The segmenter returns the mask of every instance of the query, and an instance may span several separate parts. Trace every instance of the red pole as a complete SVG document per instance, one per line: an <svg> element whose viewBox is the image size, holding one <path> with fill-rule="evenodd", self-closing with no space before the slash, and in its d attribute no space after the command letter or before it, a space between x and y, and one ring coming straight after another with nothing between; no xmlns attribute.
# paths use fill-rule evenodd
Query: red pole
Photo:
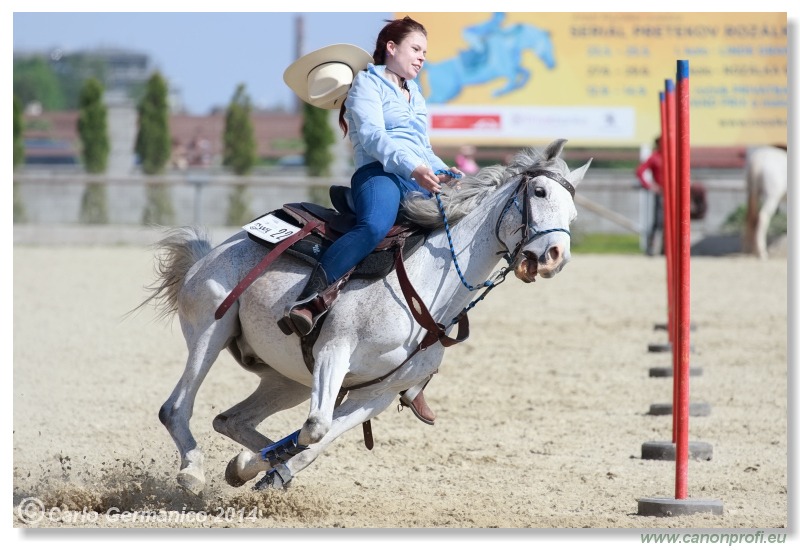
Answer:
<svg viewBox="0 0 800 550"><path fill-rule="evenodd" d="M667 296L667 330L668 342L672 343L673 322L672 318L673 302L672 270L671 266L672 254L671 247L672 231L672 222L670 198L667 188L669 177L670 168L667 163L667 148L668 120L666 110L665 92L659 92L661 123L661 137L659 146L662 159L661 187L662 217L662 239L666 264Z"/></svg>
<svg viewBox="0 0 800 550"><path fill-rule="evenodd" d="M667 257L667 265L668 275L667 280L669 305L668 310L668 335L672 350L673 382L673 421L672 442L675 443L677 430L675 413L676 409L677 381L676 373L677 365L675 348L677 324L675 301L675 291L677 283L677 271L678 219L675 177L676 164L675 159L676 142L675 133L675 92L673 79L666 79L665 84L665 123L666 132L662 137L664 148L663 160L664 164L665 242L665 253Z"/></svg>
<svg viewBox="0 0 800 550"><path fill-rule="evenodd" d="M678 386L677 411L676 466L676 499L687 499L689 395L690 316L690 262L691 252L690 188L691 184L689 98L689 68L687 60L678 60L677 65L677 141L678 145L676 158L677 174L677 201L679 216L679 251L676 255L679 275L677 304L677 345L678 369L673 371Z"/></svg>

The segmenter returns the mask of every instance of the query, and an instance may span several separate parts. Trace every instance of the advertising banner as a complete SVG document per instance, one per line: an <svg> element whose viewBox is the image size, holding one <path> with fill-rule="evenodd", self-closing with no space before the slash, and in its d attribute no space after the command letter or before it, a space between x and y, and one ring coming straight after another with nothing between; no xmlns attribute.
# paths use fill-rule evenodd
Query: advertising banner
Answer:
<svg viewBox="0 0 800 550"><path fill-rule="evenodd" d="M428 30L428 56L419 81L427 100L431 140L442 145L468 141L477 145L527 145L564 137L573 145L600 146L635 146L651 143L660 130L659 92L664 91L666 79L674 81L678 59L690 62L691 136L693 146L739 146L786 143L789 96L787 69L787 13L625 13L403 13L421 22Z"/></svg>

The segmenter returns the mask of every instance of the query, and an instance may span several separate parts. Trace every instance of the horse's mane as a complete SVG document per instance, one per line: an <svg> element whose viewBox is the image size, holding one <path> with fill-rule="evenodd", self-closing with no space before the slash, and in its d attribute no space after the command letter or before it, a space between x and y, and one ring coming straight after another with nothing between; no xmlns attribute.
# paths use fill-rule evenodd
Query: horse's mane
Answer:
<svg viewBox="0 0 800 550"><path fill-rule="evenodd" d="M559 158L546 159L542 153L534 149L525 149L516 154L507 166L495 165L483 168L476 175L466 175L459 181L461 188L456 190L447 185L442 186L441 199L450 225L455 224L476 208L484 199L496 190L517 179L519 175L535 167L555 170L565 175L569 173L566 163ZM404 199L402 211L405 217L412 223L428 229L442 228L444 223L436 198L428 198L420 193L411 193Z"/></svg>

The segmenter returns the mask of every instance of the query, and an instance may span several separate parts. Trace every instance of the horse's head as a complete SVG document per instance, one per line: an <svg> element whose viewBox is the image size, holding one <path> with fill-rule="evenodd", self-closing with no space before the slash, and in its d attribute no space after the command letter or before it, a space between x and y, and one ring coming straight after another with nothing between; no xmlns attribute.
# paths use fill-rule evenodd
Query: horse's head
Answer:
<svg viewBox="0 0 800 550"><path fill-rule="evenodd" d="M566 141L562 139L552 142L541 155L533 156L527 152L520 153L507 169L513 178L510 184L513 188L497 221L496 235L509 252L510 260L516 276L526 283L533 282L538 274L545 278L554 277L570 259L570 225L577 215L574 199L575 189L582 180L590 164L591 159L583 166L570 172L565 162L559 156Z"/></svg>
<svg viewBox="0 0 800 550"><path fill-rule="evenodd" d="M519 40L521 49L531 49L548 69L552 70L556 65L556 60L550 32L531 25L523 24L519 24Z"/></svg>

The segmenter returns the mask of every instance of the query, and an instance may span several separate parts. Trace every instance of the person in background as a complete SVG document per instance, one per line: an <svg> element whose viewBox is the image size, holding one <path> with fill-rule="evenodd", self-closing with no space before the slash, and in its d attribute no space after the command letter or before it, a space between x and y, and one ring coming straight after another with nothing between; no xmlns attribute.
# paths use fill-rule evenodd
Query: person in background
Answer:
<svg viewBox="0 0 800 550"><path fill-rule="evenodd" d="M636 172L636 176L642 188L653 193L654 202L653 220L646 237L646 254L652 256L654 253L654 245L655 237L658 231L662 229L662 255L663 251L663 175L664 161L661 149L661 135L654 140L654 148L650 156L637 167Z"/></svg>
<svg viewBox="0 0 800 550"><path fill-rule="evenodd" d="M476 152L476 148L471 145L464 145L460 148L455 160L456 166L465 174L470 174L468 175L476 174L480 168L475 160L474 156Z"/></svg>
<svg viewBox="0 0 800 550"><path fill-rule="evenodd" d="M456 167L449 168L433 151L427 134L428 120L424 98L415 80L422 68L427 54L427 32L423 25L409 17L388 21L378 35L371 62L356 74L340 108L339 125L352 143L356 170L351 180L352 195L356 212L356 225L331 245L314 268L307 284L294 303L289 306L283 321L299 336L308 334L329 309L346 282L352 269L373 250L395 223L404 195L418 192L431 198L454 179L449 175L436 175L438 170L448 170L460 176L464 174ZM432 425L436 416L425 401L423 391L430 378L400 394L401 403L410 408L421 421ZM308 63L309 71L327 65ZM300 87L304 85L301 77L295 80ZM339 106L334 100L330 105Z"/></svg>

